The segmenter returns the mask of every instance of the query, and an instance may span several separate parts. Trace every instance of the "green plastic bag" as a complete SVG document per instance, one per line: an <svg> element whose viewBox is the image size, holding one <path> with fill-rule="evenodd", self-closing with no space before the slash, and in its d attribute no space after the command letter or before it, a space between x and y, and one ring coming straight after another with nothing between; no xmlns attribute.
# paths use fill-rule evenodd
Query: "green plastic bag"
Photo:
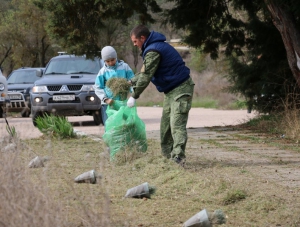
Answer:
<svg viewBox="0 0 300 227"><path fill-rule="evenodd" d="M147 149L147 143L145 125L143 121L138 117L136 107L128 108L125 101L114 101L113 105L108 107L107 110L108 120L107 118L105 129L106 127L106 131L103 136L104 142L109 146L110 150L110 158L113 159L116 153L122 151L122 149L130 147L138 151L145 152Z"/></svg>

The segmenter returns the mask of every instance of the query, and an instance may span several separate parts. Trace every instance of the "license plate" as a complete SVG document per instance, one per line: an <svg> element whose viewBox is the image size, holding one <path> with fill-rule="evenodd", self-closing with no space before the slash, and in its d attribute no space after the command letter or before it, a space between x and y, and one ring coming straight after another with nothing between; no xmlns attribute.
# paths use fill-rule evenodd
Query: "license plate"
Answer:
<svg viewBox="0 0 300 227"><path fill-rule="evenodd" d="M53 96L53 100L56 101L66 101L75 100L75 95L55 95L57 96Z"/></svg>
<svg viewBox="0 0 300 227"><path fill-rule="evenodd" d="M22 99L22 95L10 95L8 94L9 99L13 100L17 100Z"/></svg>

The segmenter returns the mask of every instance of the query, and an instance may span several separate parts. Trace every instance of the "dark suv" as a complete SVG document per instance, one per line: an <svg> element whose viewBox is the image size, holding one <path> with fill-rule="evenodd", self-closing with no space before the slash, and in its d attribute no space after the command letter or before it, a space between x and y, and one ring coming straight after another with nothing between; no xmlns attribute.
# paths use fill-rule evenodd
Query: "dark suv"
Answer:
<svg viewBox="0 0 300 227"><path fill-rule="evenodd" d="M101 102L95 93L93 86L95 82L95 79L100 69L104 63L100 58L95 58L91 59L84 56L79 56L62 54L51 59L47 65L42 78L36 81L30 94L31 106L31 114L34 126L36 123L36 117L45 115L43 113L53 114L63 116L73 116L92 115L96 125L100 125L102 123L101 112Z"/></svg>
<svg viewBox="0 0 300 227"><path fill-rule="evenodd" d="M30 92L36 80L40 79L43 72L44 68L34 68L24 67L13 71L7 78L8 88L8 95L10 102L6 104L6 110L13 112L21 112L22 117L29 117L31 112L30 97Z"/></svg>

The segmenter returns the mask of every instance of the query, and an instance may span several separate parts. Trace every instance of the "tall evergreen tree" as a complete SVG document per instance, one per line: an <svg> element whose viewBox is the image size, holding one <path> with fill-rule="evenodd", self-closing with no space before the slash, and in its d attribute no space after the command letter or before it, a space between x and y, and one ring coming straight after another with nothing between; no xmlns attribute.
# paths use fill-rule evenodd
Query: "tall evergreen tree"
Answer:
<svg viewBox="0 0 300 227"><path fill-rule="evenodd" d="M231 71L228 77L232 81L231 92L242 93L248 101L248 105L262 112L269 112L280 106L282 100L294 86L299 79L298 71L293 69L296 64L296 53L300 56L297 48L300 48L298 36L299 26L300 21L298 15L300 3L292 0L267 0L263 1L255 0L251 1L237 0L192 0L188 1L182 0L168 0L175 3L175 7L167 11L167 21L177 28L188 30L188 34L185 38L185 42L194 47L201 48L204 52L209 53L213 59L218 58L221 49L230 60L231 66ZM289 17L288 23L285 23L280 19ZM293 29L285 27L289 23ZM292 43L293 49L289 50L288 48Z"/></svg>

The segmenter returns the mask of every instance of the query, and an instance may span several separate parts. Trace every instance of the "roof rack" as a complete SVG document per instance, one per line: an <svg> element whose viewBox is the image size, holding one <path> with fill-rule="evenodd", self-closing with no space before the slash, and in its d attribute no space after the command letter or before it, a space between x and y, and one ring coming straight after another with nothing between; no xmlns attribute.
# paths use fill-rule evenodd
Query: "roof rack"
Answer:
<svg viewBox="0 0 300 227"><path fill-rule="evenodd" d="M56 53L58 53L58 55L63 55L67 54L67 52L61 51Z"/></svg>

